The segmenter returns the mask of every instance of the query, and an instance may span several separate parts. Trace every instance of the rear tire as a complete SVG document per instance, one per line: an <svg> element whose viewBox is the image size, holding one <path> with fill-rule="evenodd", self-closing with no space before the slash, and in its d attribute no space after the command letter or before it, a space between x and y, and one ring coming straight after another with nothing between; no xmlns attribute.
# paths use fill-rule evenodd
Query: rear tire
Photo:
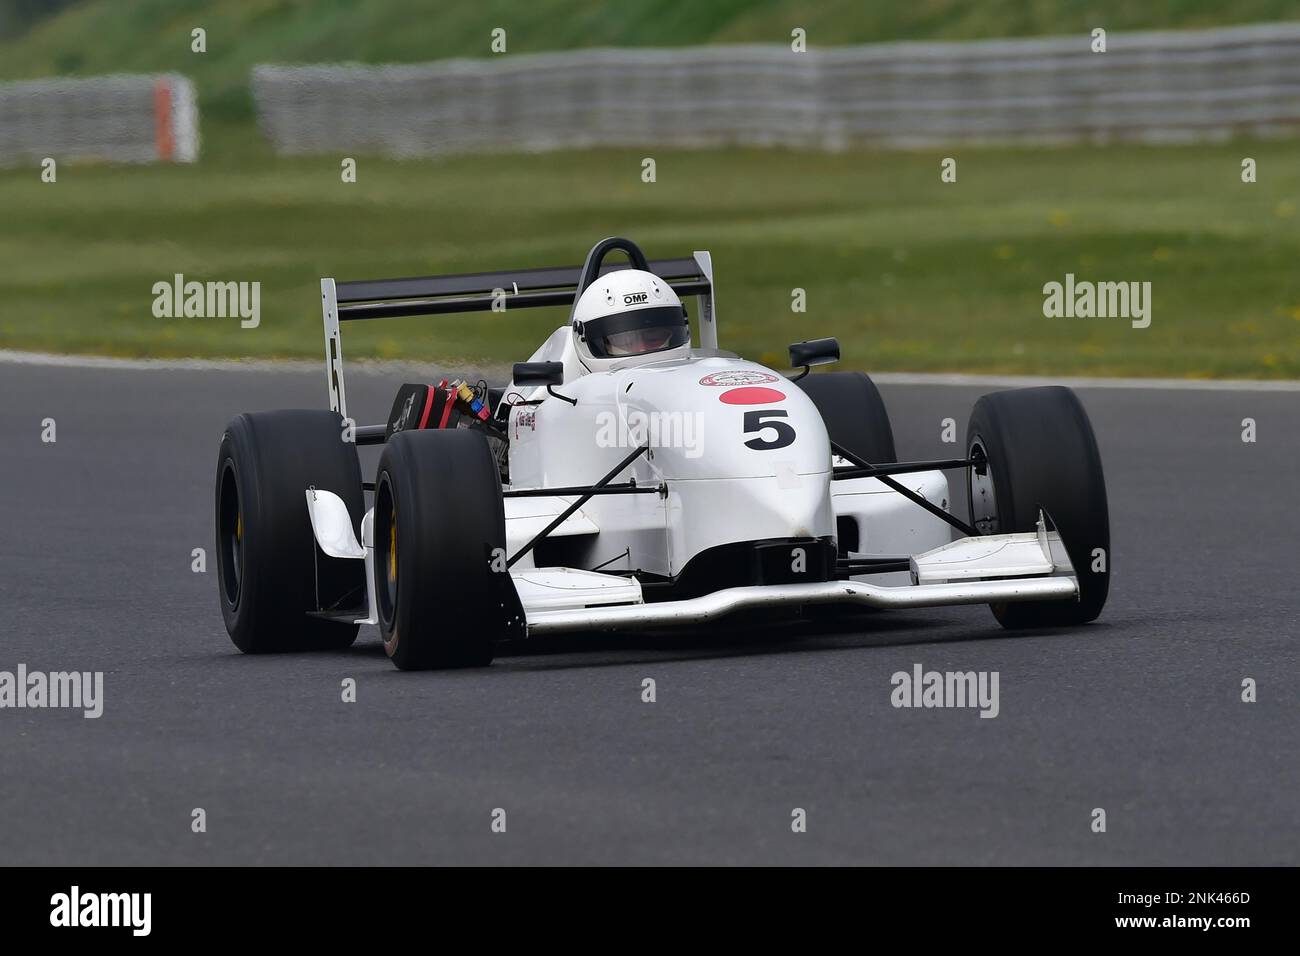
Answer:
<svg viewBox="0 0 1300 956"><path fill-rule="evenodd" d="M359 627L306 616L319 607L351 608L365 603L364 562L329 558L317 550L304 495L309 485L334 492L347 504L355 526L364 509L359 462L354 444L343 441L343 420L335 411L279 410L242 414L230 422L223 436L218 457L215 493L219 597L227 630L234 644L245 653L346 648L354 642Z"/></svg>
<svg viewBox="0 0 1300 956"><path fill-rule="evenodd" d="M822 416L831 440L872 464L895 463L897 459L891 425L885 404L872 380L862 372L833 372L806 376L797 383L811 399Z"/></svg>
<svg viewBox="0 0 1300 956"><path fill-rule="evenodd" d="M982 450L988 460L984 469L968 469L968 496L972 525L985 534L1034 531L1040 507L1056 526L1074 567L1080 590L1079 601L1026 602L990 605L996 618L1006 629L1082 624L1098 617L1107 598L1111 563L1107 497L1099 452L1087 413L1072 389L1051 386L995 392L981 397L974 406L967 432L967 454Z"/></svg>
<svg viewBox="0 0 1300 956"><path fill-rule="evenodd" d="M504 568L505 530L503 497L496 462L482 433L469 429L429 430L395 433L382 454L376 480L374 524L374 565L377 614L386 652L400 670L485 666L494 659L494 641L506 638L523 619L509 574Z"/></svg>

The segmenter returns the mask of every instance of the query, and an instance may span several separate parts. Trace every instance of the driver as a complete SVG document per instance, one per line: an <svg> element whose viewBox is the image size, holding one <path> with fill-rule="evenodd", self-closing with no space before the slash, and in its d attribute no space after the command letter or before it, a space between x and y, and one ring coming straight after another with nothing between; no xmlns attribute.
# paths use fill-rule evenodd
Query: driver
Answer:
<svg viewBox="0 0 1300 956"><path fill-rule="evenodd" d="M689 321L681 301L668 283L653 273L632 268L613 270L600 277L581 294L574 308L572 328L580 361L590 371L604 371L616 365L639 364L634 360L657 361L688 356L690 349Z"/></svg>
<svg viewBox="0 0 1300 956"><path fill-rule="evenodd" d="M632 356L655 352L674 347L680 325L655 325L650 327L634 329L624 332L610 334L605 340L607 349L610 355L619 357Z"/></svg>

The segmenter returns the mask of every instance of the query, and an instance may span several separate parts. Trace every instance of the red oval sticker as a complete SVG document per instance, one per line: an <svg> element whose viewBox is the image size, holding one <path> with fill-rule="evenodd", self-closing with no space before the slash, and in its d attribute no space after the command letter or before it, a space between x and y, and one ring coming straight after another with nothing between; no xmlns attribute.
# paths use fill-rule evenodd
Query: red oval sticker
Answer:
<svg viewBox="0 0 1300 956"><path fill-rule="evenodd" d="M765 404L784 401L785 394L775 389L760 387L739 387L727 390L719 395L720 400L725 404L736 405L748 405Z"/></svg>

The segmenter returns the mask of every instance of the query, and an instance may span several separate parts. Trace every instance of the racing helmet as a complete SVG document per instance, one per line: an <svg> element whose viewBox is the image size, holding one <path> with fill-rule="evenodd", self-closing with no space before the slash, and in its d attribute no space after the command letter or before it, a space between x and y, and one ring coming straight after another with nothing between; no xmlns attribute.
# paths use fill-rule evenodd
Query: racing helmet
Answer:
<svg viewBox="0 0 1300 956"><path fill-rule="evenodd" d="M571 327L580 361L590 372L604 371L614 366L685 357L690 349L689 321L681 301L668 282L649 271L643 252L627 239L611 238L598 243L591 251L584 266L571 318ZM627 253L631 267L615 269L600 275L601 259L615 248Z"/></svg>

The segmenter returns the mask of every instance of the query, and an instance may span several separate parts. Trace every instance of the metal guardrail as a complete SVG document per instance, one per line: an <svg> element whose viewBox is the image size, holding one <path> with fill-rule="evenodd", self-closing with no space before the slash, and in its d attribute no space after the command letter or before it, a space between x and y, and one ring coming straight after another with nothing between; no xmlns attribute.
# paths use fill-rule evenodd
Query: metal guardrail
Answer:
<svg viewBox="0 0 1300 956"><path fill-rule="evenodd" d="M761 146L825 150L865 147L902 148L966 142L1159 142L1221 139L1236 135L1294 135L1300 131L1300 23L1278 23L1200 31L1108 34L1106 53L1093 53L1089 34L1070 37L942 43L900 43L793 51L786 45L712 46L675 49L600 49L403 65L257 66L252 81L260 127L278 152L291 154L369 152L399 156L484 151L539 151L559 148Z"/></svg>
<svg viewBox="0 0 1300 956"><path fill-rule="evenodd" d="M0 166L40 161L49 156L57 160L101 160L132 163L164 161L193 162L198 156L198 108L193 83L184 76L164 74L160 75L120 75L75 79L60 78L0 84Z"/></svg>

